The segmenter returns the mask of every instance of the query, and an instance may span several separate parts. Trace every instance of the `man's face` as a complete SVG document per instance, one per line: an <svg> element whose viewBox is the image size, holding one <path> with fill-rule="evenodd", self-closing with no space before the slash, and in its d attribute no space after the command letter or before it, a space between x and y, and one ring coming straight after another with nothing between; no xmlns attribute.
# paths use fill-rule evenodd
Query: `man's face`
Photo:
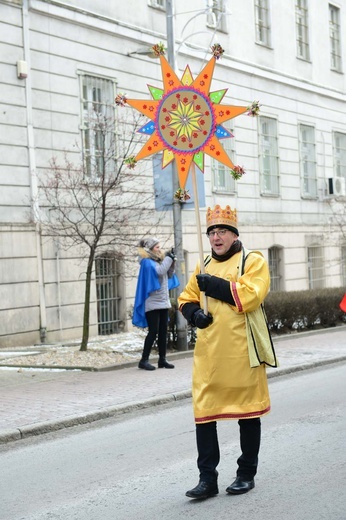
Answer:
<svg viewBox="0 0 346 520"><path fill-rule="evenodd" d="M231 246L238 238L236 234L229 230L220 228L216 228L211 230L208 235L210 242L212 248L217 255L224 255L229 250Z"/></svg>

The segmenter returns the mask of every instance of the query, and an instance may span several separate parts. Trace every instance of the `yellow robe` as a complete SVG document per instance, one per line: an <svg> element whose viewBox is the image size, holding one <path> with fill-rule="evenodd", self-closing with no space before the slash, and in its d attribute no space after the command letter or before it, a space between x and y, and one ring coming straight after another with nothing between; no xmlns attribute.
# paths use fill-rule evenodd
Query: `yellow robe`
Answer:
<svg viewBox="0 0 346 520"><path fill-rule="evenodd" d="M197 329L197 339L194 351L192 391L195 420L196 424L227 419L243 419L263 416L271 411L265 364L251 369L248 351L245 318L244 313L257 309L263 301L269 290L270 280L268 265L260 253L252 252L246 260L244 274L238 278L241 268L240 263L242 255L240 251L222 263L213 259L205 266L205 272L230 281L230 289L236 305L234 306L208 296L208 310L214 318L212 323L207 329ZM203 301L195 276L201 272L198 264L186 287L177 300L180 307L189 302L199 303L203 308Z"/></svg>

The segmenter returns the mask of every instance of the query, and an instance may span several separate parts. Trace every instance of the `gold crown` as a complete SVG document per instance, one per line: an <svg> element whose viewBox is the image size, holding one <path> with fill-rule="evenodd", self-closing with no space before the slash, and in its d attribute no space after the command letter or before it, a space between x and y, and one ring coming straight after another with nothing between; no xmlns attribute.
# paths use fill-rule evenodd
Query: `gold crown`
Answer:
<svg viewBox="0 0 346 520"><path fill-rule="evenodd" d="M228 204L223 210L218 204L212 209L208 206L206 217L206 221L207 229L213 226L229 226L233 228L237 231L238 222L237 219L237 209L232 210Z"/></svg>

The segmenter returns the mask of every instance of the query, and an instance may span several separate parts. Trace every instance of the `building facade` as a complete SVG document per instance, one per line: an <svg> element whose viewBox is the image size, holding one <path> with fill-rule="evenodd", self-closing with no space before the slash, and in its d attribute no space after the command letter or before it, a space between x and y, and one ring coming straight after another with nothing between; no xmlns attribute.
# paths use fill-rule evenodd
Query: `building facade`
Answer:
<svg viewBox="0 0 346 520"><path fill-rule="evenodd" d="M346 0L244 0L238 3L227 0L174 0L174 47L177 75L181 77L187 64L195 77L210 57L210 46L219 42L226 51L215 67L212 89L228 88L223 103L235 105L248 105L258 99L261 109L258 117L238 116L228 126L234 137L224 144L233 162L244 167L247 172L240 181L234 181L225 167L206 156L205 172L197 172L202 226L207 206L230 204L237 208L241 238L247 248L262 249L269 262L272 278L272 290L292 291L313 288L346 286L346 242L333 214L333 202L346 206L346 84L344 71L346 56ZM53 157L62 157L65 152L78 161L82 150L87 162L97 155L96 138L89 133L84 117L87 104L112 103L117 92L139 100L150 96L147 85L162 86L161 71L158 60L152 59L148 50L154 43L166 42L166 0L128 0L126 9L118 2L96 2L89 0L0 0L0 282L1 292L0 347L53 342L81 337L85 264L76 249L63 250L58 242L44 235L35 217L39 211L39 175L44 173ZM136 248L134 243L132 278L109 252L96 259L91 299L91 335L106 334L130 328L130 316L135 292ZM163 213L158 200L163 186L171 182L155 161L150 157L145 189L152 197L153 214L163 214L161 233L163 243L172 243L173 217L171 208ZM195 210L187 202L181 212L185 264L182 269L186 276L193 270L198 254ZM203 237L204 250L208 252L209 242Z"/></svg>

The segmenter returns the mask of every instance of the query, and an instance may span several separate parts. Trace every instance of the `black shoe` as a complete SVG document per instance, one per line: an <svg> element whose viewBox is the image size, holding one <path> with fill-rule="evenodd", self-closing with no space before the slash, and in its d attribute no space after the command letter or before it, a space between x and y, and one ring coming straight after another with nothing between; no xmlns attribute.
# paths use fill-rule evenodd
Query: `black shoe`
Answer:
<svg viewBox="0 0 346 520"><path fill-rule="evenodd" d="M230 494L241 494L246 493L255 487L255 484L254 479L249 480L245 480L241 477L238 476L232 484L228 487L227 486L226 492Z"/></svg>
<svg viewBox="0 0 346 520"><path fill-rule="evenodd" d="M161 358L163 359L159 359L158 364L158 368L162 368L171 369L175 368L174 365L168 362L167 361L165 358Z"/></svg>
<svg viewBox="0 0 346 520"><path fill-rule="evenodd" d="M219 492L218 488L217 483L209 483L211 482L200 481L198 485L194 488L186 492L186 496L195 499L204 499L217 495Z"/></svg>
<svg viewBox="0 0 346 520"><path fill-rule="evenodd" d="M148 360L140 360L139 365L138 363L138 368L145 369L143 370L148 370L150 371L155 370L155 366L151 365Z"/></svg>

